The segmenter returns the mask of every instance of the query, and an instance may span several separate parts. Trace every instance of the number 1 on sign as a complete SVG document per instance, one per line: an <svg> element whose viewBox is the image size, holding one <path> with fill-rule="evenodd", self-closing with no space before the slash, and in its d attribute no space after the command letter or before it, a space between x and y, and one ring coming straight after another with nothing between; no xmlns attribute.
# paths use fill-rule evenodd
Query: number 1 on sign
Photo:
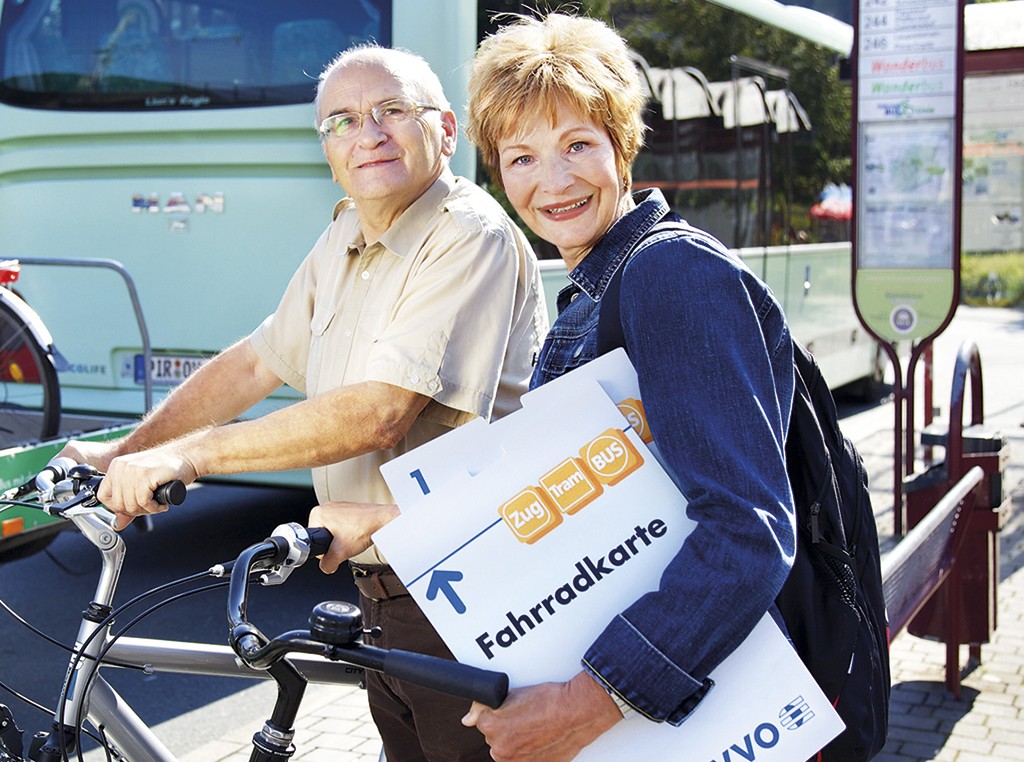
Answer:
<svg viewBox="0 0 1024 762"><path fill-rule="evenodd" d="M430 490L419 468L409 473L410 478L414 479L417 483L424 495L430 494Z"/></svg>

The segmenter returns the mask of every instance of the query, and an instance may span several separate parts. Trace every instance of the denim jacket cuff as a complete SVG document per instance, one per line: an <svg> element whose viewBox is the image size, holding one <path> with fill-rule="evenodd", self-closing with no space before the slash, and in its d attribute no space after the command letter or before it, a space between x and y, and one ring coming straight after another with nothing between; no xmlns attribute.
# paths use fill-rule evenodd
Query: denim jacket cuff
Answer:
<svg viewBox="0 0 1024 762"><path fill-rule="evenodd" d="M613 689L641 715L652 721L680 725L696 708L713 686L713 681L696 679L670 660L668 656L660 651L620 614L608 626L600 638L588 650L582 661L584 669L596 677L604 685Z"/></svg>

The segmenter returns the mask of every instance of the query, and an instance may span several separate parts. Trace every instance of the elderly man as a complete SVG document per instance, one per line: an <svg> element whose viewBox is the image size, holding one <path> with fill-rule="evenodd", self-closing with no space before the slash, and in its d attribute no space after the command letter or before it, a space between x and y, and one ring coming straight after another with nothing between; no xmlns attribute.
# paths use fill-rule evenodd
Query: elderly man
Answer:
<svg viewBox="0 0 1024 762"><path fill-rule="evenodd" d="M526 240L496 202L469 181L453 176L448 165L456 146L457 122L436 76L423 59L406 52L363 45L342 53L321 75L315 105L322 146L333 177L347 195L334 210L334 218L292 278L277 309L252 334L213 358L178 388L128 437L106 446L72 442L64 452L107 471L99 496L125 526L135 515L163 510L151 498L156 485L176 478L189 482L208 474L312 468L319 505L310 522L329 526L336 538L321 567L333 572L341 559L351 558L368 626L380 625L385 635L374 644L451 656L372 544L369 535L394 515L390 495L378 471L380 464L468 420L501 416L517 408L547 326L536 260ZM482 735L458 722L469 703L373 675L369 685L370 702L389 759L490 759ZM249 421L229 423L284 382L308 397L289 407Z"/></svg>

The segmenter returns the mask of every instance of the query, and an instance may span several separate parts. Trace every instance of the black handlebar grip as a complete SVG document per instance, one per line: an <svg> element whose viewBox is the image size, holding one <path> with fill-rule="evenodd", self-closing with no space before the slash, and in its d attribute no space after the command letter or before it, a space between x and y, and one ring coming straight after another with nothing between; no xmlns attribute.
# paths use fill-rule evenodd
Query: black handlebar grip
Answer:
<svg viewBox="0 0 1024 762"><path fill-rule="evenodd" d="M385 658L382 672L398 679L405 680L455 696L482 703L492 708L498 708L507 696L510 678L504 673L491 671L452 661L413 652L391 649Z"/></svg>
<svg viewBox="0 0 1024 762"><path fill-rule="evenodd" d="M163 505L176 506L182 504L185 499L187 492L186 485L180 480L174 480L157 487L153 494L154 500L158 503Z"/></svg>
<svg viewBox="0 0 1024 762"><path fill-rule="evenodd" d="M333 539L332 533L324 527L311 527L306 530L308 534L310 549L310 555L315 556L320 556L327 552Z"/></svg>

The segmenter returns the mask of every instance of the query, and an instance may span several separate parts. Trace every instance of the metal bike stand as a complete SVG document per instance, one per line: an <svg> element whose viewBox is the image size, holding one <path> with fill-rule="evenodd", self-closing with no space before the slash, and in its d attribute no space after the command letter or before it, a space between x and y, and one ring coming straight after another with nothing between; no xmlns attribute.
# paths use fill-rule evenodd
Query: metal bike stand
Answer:
<svg viewBox="0 0 1024 762"><path fill-rule="evenodd" d="M144 413L148 413L152 408L153 396L152 381L149 371L151 365L152 353L149 335L134 280L123 265L116 260L95 258L63 259L24 257L16 257L18 263L32 265L82 267L108 269L117 272L125 282L135 314L140 333L142 343L144 370Z"/></svg>

